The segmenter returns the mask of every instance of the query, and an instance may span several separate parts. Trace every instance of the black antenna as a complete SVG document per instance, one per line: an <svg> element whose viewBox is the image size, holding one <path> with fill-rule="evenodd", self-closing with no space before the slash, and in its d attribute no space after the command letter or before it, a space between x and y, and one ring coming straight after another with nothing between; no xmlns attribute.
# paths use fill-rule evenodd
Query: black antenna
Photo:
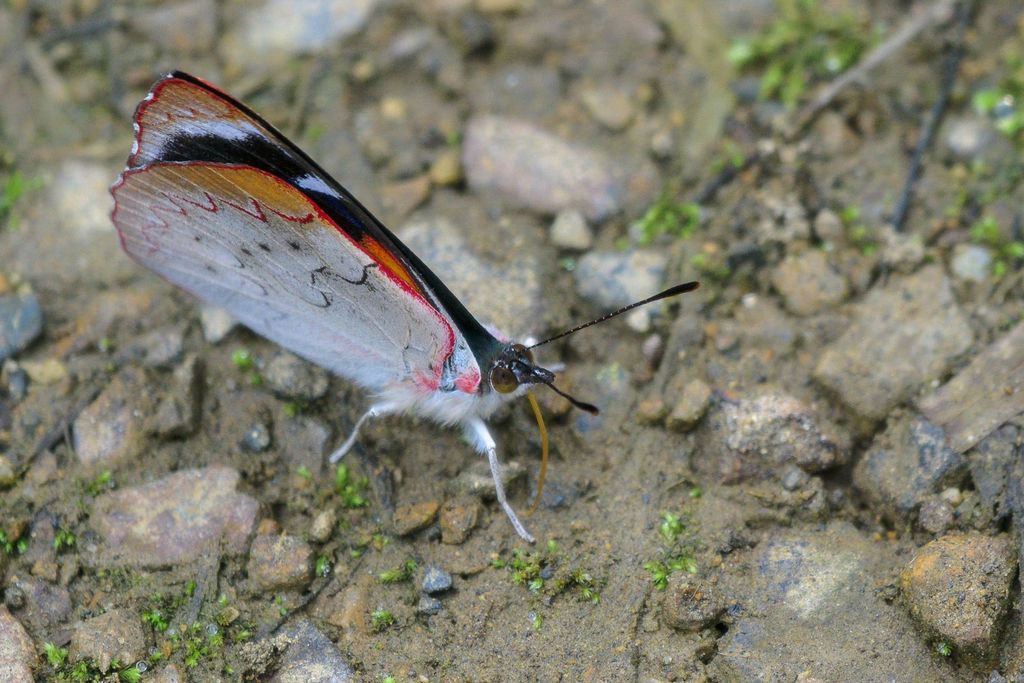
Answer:
<svg viewBox="0 0 1024 683"><path fill-rule="evenodd" d="M585 411L593 415L598 415L600 411L595 405L581 401L564 392L554 385L553 382L544 383L559 395L566 399L575 407Z"/></svg>
<svg viewBox="0 0 1024 683"><path fill-rule="evenodd" d="M691 291L696 290L700 283L696 281L692 281L674 286L645 299L627 305L591 321L579 325L532 345L526 348L532 349L569 335L591 326L605 321L643 305ZM554 389L571 401L575 401L556 389ZM582 406L576 406L592 412Z"/></svg>

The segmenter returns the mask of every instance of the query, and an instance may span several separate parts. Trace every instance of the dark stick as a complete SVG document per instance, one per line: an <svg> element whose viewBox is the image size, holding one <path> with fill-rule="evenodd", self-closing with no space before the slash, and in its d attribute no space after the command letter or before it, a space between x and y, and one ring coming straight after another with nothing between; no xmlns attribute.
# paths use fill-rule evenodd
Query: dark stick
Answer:
<svg viewBox="0 0 1024 683"><path fill-rule="evenodd" d="M902 232L908 215L916 183L920 176L925 154L930 147L947 108L951 92L955 83L965 51L965 34L973 17L976 0L963 0L958 9L958 29L955 43L943 63L941 87L938 95L930 111L928 119L913 153L903 189L893 213L892 224L895 231Z"/></svg>

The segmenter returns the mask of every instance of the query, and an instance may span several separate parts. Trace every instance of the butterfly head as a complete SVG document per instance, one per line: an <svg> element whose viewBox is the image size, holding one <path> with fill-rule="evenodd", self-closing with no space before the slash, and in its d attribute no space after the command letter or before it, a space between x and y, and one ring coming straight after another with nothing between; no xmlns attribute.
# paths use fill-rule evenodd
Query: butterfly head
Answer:
<svg viewBox="0 0 1024 683"><path fill-rule="evenodd" d="M532 384L544 384L568 400L576 407L594 414L598 414L598 409L591 404L580 401L563 392L554 385L555 376L553 372L536 364L530 349L520 343L512 343L506 345L498 354L489 369L488 378L491 388L499 394L512 394L522 387L526 387Z"/></svg>

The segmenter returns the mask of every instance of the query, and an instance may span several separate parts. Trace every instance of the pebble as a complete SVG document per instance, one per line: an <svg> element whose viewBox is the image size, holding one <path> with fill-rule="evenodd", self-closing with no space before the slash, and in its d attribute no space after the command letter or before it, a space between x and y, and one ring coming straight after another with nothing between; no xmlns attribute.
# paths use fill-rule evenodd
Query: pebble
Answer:
<svg viewBox="0 0 1024 683"><path fill-rule="evenodd" d="M160 400L155 411L147 423L148 430L162 438L182 438L193 433L198 426L201 409L204 369L203 362L193 354L188 357L174 370L165 395Z"/></svg>
<svg viewBox="0 0 1024 683"><path fill-rule="evenodd" d="M747 294L741 300L741 304L736 310L734 314L744 345L770 350L781 355L791 352L797 343L797 333L791 320L769 297Z"/></svg>
<svg viewBox="0 0 1024 683"><path fill-rule="evenodd" d="M440 508L440 502L431 500L423 502L396 506L393 516L393 522L396 535L401 536L406 536L425 528L433 522Z"/></svg>
<svg viewBox="0 0 1024 683"><path fill-rule="evenodd" d="M150 393L149 384L144 373L138 368L128 368L117 375L90 405L86 407L75 419L73 425L73 439L74 451L80 462L86 465L99 467L130 459L141 453L145 446L145 437L148 408L146 398Z"/></svg>
<svg viewBox="0 0 1024 683"><path fill-rule="evenodd" d="M269 683L354 683L357 679L354 671L336 644L307 619L300 619L285 626L273 640L268 651L283 651L273 676L267 678Z"/></svg>
<svg viewBox="0 0 1024 683"><path fill-rule="evenodd" d="M204 337L209 343L216 344L223 340L240 323L225 310L214 306L204 305L200 307L199 314L200 323Z"/></svg>
<svg viewBox="0 0 1024 683"><path fill-rule="evenodd" d="M784 489L791 492L799 490L808 483L810 476L798 467L790 467L784 473L781 480L781 483Z"/></svg>
<svg viewBox="0 0 1024 683"><path fill-rule="evenodd" d="M691 431L705 415L710 405L712 394L711 389L703 380L695 379L686 384L679 400L672 409L666 420L666 426L671 430L679 432Z"/></svg>
<svg viewBox="0 0 1024 683"><path fill-rule="evenodd" d="M70 376L66 364L55 358L49 358L38 361L22 360L19 364L32 383L46 386L58 384L64 381Z"/></svg>
<svg viewBox="0 0 1024 683"><path fill-rule="evenodd" d="M271 434L270 429L266 423L261 421L258 421L251 424L245 433L240 443L241 448L246 451L252 453L260 453L265 451L270 447L271 441Z"/></svg>
<svg viewBox="0 0 1024 683"><path fill-rule="evenodd" d="M380 0L265 0L260 6L248 9L242 15L236 29L230 32L224 50L228 63L241 65L248 61L263 63L275 53L287 55L315 53L362 31Z"/></svg>
<svg viewBox="0 0 1024 683"><path fill-rule="evenodd" d="M10 358L0 364L0 386L2 386L14 403L18 403L26 397L28 389L29 378L28 374L21 365Z"/></svg>
<svg viewBox="0 0 1024 683"><path fill-rule="evenodd" d="M35 294L30 293L21 295L16 294L0 296L0 362L24 350L41 335L43 328L43 318L41 306Z"/></svg>
<svg viewBox="0 0 1024 683"><path fill-rule="evenodd" d="M37 656L33 642L20 622L11 615L6 606L0 605L0 683L20 683L35 680L32 673L37 661Z"/></svg>
<svg viewBox="0 0 1024 683"><path fill-rule="evenodd" d="M657 172L645 166L631 173L622 160L613 161L597 150L568 142L526 121L492 116L473 118L467 125L463 150L463 162L470 187L477 192L494 191L513 204L544 214L553 214L565 208L576 208L590 221L600 221L620 211L629 194L653 195Z"/></svg>
<svg viewBox="0 0 1024 683"><path fill-rule="evenodd" d="M944 429L950 446L960 452L964 452L979 442L994 430L1024 411L1024 395L1020 369L1024 364L1024 323L1019 323L988 346L943 386L918 401L918 405L925 416ZM978 386L993 387L993 391L979 391Z"/></svg>
<svg viewBox="0 0 1024 683"><path fill-rule="evenodd" d="M668 412L668 409L664 401L659 396L642 400L637 406L636 411L636 419L639 424L648 425L655 425L661 423L665 418Z"/></svg>
<svg viewBox="0 0 1024 683"><path fill-rule="evenodd" d="M813 225L814 232L818 239L826 243L836 244L843 240L845 235L845 229L842 220L838 214L828 208L820 210L815 217Z"/></svg>
<svg viewBox="0 0 1024 683"><path fill-rule="evenodd" d="M966 351L974 341L970 323L957 304L948 280L939 266L926 266L916 273L869 292L859 306L852 323L842 336L827 347L817 363L814 376L823 385L837 394L849 408L864 418L878 420L885 418L894 407L912 396L920 386L943 375L956 357Z"/></svg>
<svg viewBox="0 0 1024 683"><path fill-rule="evenodd" d="M890 420L885 431L876 436L870 447L854 467L853 483L874 505L876 510L891 519L901 519L910 513L930 495L940 493L945 487L961 482L967 473L965 458L947 445L944 431L924 418L911 414Z"/></svg>
<svg viewBox="0 0 1024 683"><path fill-rule="evenodd" d="M293 535L256 535L252 543L247 568L249 578L263 591L271 591L303 588L313 579L314 550L307 543Z"/></svg>
<svg viewBox="0 0 1024 683"><path fill-rule="evenodd" d="M496 488L487 461L482 459L476 459L453 479L446 483L446 489L452 494L476 497L493 501L496 497ZM513 483L522 478L526 473L526 467L516 460L512 460L501 464L501 478L506 491L510 489Z"/></svg>
<svg viewBox="0 0 1024 683"><path fill-rule="evenodd" d="M329 387L329 376L326 370L287 352L280 352L271 359L263 370L263 378L273 391L282 396L296 400L311 401L319 399L326 395Z"/></svg>
<svg viewBox="0 0 1024 683"><path fill-rule="evenodd" d="M495 30L493 21L487 16L470 8L465 11L460 12L449 23L447 33L452 39L465 56L469 56L485 52L493 48L495 43Z"/></svg>
<svg viewBox="0 0 1024 683"><path fill-rule="evenodd" d="M609 130L616 132L624 130L632 123L635 115L634 107L628 95L619 88L614 86L598 86L585 88L580 95L584 106L593 119Z"/></svg>
<svg viewBox="0 0 1024 683"><path fill-rule="evenodd" d="M709 680L762 680L769 670L776 681L805 681L807 671L822 672L822 680L849 680L842 672L863 671L864 661L871 661L870 680L919 681L951 680L945 663L930 655L931 646L916 634L908 619L886 602L878 587L879 577L893 575L899 551L890 544L877 542L848 523L835 522L823 527L774 531L750 550L740 550L730 564L744 567L725 584L730 586L729 598L743 607L731 616L728 631L717 640L717 653L706 670ZM807 644L794 649L796 642Z"/></svg>
<svg viewBox="0 0 1024 683"><path fill-rule="evenodd" d="M185 336L184 328L178 324L154 330L141 336L130 343L124 350L133 357L139 358L144 365L154 368L166 368L171 366L181 358L184 352Z"/></svg>
<svg viewBox="0 0 1024 683"><path fill-rule="evenodd" d="M474 87L467 94L476 112L499 112L505 117L530 121L543 121L564 102L562 83L558 70L551 65L514 63L497 69L485 78L476 80Z"/></svg>
<svg viewBox="0 0 1024 683"><path fill-rule="evenodd" d="M112 660L117 660L122 666L132 664L146 657L146 640L139 617L130 611L117 609L85 620L76 624L73 631L69 648L69 658L71 662L92 661L105 673L110 670Z"/></svg>
<svg viewBox="0 0 1024 683"><path fill-rule="evenodd" d="M584 217L579 211L572 209L562 209L556 216L550 227L550 238L552 243L559 248L583 251L588 249L592 246L594 237L592 232Z"/></svg>
<svg viewBox="0 0 1024 683"><path fill-rule="evenodd" d="M459 545L465 542L478 523L482 510L482 506L478 498L470 496L462 496L457 498L446 500L440 512L441 541L446 544Z"/></svg>
<svg viewBox="0 0 1024 683"><path fill-rule="evenodd" d="M337 514L333 508L326 508L317 514L311 524L309 533L310 539L315 542L322 543L326 542L332 534L337 520Z"/></svg>
<svg viewBox="0 0 1024 683"><path fill-rule="evenodd" d="M422 595L417 605L417 612L421 614L429 616L434 615L440 612L443 606L440 600L434 597L427 595Z"/></svg>
<svg viewBox="0 0 1024 683"><path fill-rule="evenodd" d="M465 235L447 219L438 218L415 219L398 231L398 237L423 260L434 273L444 273L445 283L469 310L488 314L485 321L509 333L524 332L527 327L544 318L546 296L542 283L546 281L540 257L525 250L517 254L516 258L499 264L481 257L471 246ZM493 282L503 282L502 287L494 287Z"/></svg>
<svg viewBox="0 0 1024 683"><path fill-rule="evenodd" d="M52 221L74 237L96 239L98 235L113 234L109 215L113 208L113 201L106 189L110 183L110 169L104 164L71 159L62 164L52 182L47 184L50 197L47 207Z"/></svg>
<svg viewBox="0 0 1024 683"><path fill-rule="evenodd" d="M836 425L819 415L812 406L790 395L774 391L767 391L746 398L718 402L715 409L705 419L703 427L711 438L704 441L702 447L705 457L701 458L704 467L718 468L714 473L728 481L779 476L787 465L795 465L812 474L845 464L850 454L850 436Z"/></svg>
<svg viewBox="0 0 1024 683"><path fill-rule="evenodd" d="M969 453L967 461L971 477L982 504L995 520L1001 520L1010 514L1012 505L1019 505L1013 493L1018 477L1016 470L1019 464L1018 444L1022 442L1020 428L1011 424L1007 424L993 432L975 446ZM957 504L949 501L951 505Z"/></svg>
<svg viewBox="0 0 1024 683"><path fill-rule="evenodd" d="M1001 135L987 121L976 116L969 116L950 120L946 125L944 140L947 150L958 160L967 163L972 163L978 160L985 150L999 144Z"/></svg>
<svg viewBox="0 0 1024 683"><path fill-rule="evenodd" d="M840 303L848 296L849 290L846 279L829 264L827 255L823 250L811 249L801 253L787 256L772 273L772 284L783 298L787 309L797 315L811 315L833 307Z"/></svg>
<svg viewBox="0 0 1024 683"><path fill-rule="evenodd" d="M716 585L705 579L700 579L686 573L676 572L669 577L669 585L661 605L661 618L663 623L676 630L687 632L694 632L714 626L726 613L727 603Z"/></svg>
<svg viewBox="0 0 1024 683"><path fill-rule="evenodd" d="M388 217L391 222L396 222L405 218L429 198L431 189L431 180L428 174L420 174L413 177L385 184L381 187L379 192L384 209L388 212Z"/></svg>
<svg viewBox="0 0 1024 683"><path fill-rule="evenodd" d="M214 549L231 554L243 553L256 522L259 503L250 496L236 492L239 476L237 471L220 464L200 469L182 470L152 482L104 494L96 500L90 522L103 539L89 562L102 566L160 567L193 561Z"/></svg>
<svg viewBox="0 0 1024 683"><path fill-rule="evenodd" d="M133 12L129 18L129 25L143 35L151 42L175 54L200 54L207 53L213 49L218 35L218 10L214 0L183 0L163 7L157 6Z"/></svg>
<svg viewBox="0 0 1024 683"><path fill-rule="evenodd" d="M654 294L662 287L667 267L667 255L662 252L647 250L635 250L626 252L612 251L595 251L586 253L578 260L574 275L578 294L599 306L610 309L620 307Z"/></svg>
<svg viewBox="0 0 1024 683"><path fill-rule="evenodd" d="M958 244L954 248L950 263L951 272L960 280L971 282L985 282L991 277L993 257L991 252L987 247L973 244Z"/></svg>
<svg viewBox="0 0 1024 683"><path fill-rule="evenodd" d="M438 154L431 165L429 172L429 176L432 183L437 186L447 186L459 184L463 179L463 173L461 161L461 154L458 149L448 148Z"/></svg>
<svg viewBox="0 0 1024 683"><path fill-rule="evenodd" d="M169 663L164 666L155 672L148 678L144 677L147 683L187 683L187 679L176 664Z"/></svg>
<svg viewBox="0 0 1024 683"><path fill-rule="evenodd" d="M953 525L955 517L954 507L950 503L939 496L927 496L921 503L918 515L918 526L927 533L937 535L945 532Z"/></svg>
<svg viewBox="0 0 1024 683"><path fill-rule="evenodd" d="M15 575L10 578L8 587L5 591L5 600L12 596L15 604L22 602L22 609L19 613L19 619L24 622L32 633L50 633L57 627L63 624L70 618L72 611L71 595L67 589L36 577ZM7 591L12 592L9 597Z"/></svg>
<svg viewBox="0 0 1024 683"><path fill-rule="evenodd" d="M452 588L453 582L452 575L437 565L427 565L424 570L424 574L420 589L425 593L431 595L444 592Z"/></svg>
<svg viewBox="0 0 1024 683"><path fill-rule="evenodd" d="M993 537L971 532L964 534L951 534L932 541L920 549L900 575L900 589L908 611L929 638L947 642L956 654L980 671L987 671L997 662L1001 631L1012 602L1011 591L1017 569L1016 553L1010 540L1004 534Z"/></svg>

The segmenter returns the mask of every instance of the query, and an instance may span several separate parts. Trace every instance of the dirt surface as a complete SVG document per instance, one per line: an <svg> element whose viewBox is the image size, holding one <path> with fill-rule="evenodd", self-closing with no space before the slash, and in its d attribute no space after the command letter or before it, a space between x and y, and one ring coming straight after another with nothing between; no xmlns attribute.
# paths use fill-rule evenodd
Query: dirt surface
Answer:
<svg viewBox="0 0 1024 683"><path fill-rule="evenodd" d="M991 0L963 20L954 4L822 1L802 14L786 1L406 0L125 3L12 1L0 6L0 575L0 681L40 680L276 681L1024 681L1018 569L1022 491L1022 201L1024 16L1018 2ZM188 71L239 97L297 142L413 248L480 319L517 338L540 338L681 281L701 280L697 292L635 312L537 350L563 389L602 408L594 418L540 388L553 453L539 509L523 520L539 541L526 546L498 506L486 462L455 431L404 415L369 422L340 469L326 461L370 402L365 392L269 343L134 264L118 247L108 192L132 146L132 111L154 81L172 68ZM526 401L516 401L492 420L513 506L523 513L536 493L541 439ZM801 104L928 8L936 16L799 129ZM965 54L902 227L889 224L953 50L962 41ZM812 56L793 71L779 51L745 59L782 33Z"/></svg>

